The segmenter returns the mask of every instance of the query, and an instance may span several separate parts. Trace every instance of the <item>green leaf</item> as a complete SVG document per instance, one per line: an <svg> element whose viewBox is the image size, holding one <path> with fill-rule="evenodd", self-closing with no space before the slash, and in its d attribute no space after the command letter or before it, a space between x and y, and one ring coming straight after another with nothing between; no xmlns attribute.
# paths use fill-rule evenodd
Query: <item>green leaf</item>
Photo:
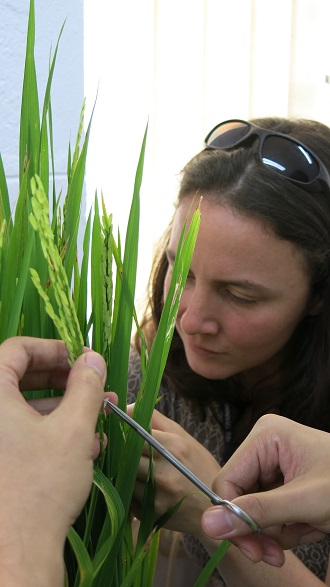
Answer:
<svg viewBox="0 0 330 587"><path fill-rule="evenodd" d="M91 256L91 284L92 288L91 292L92 300L93 339L92 344L92 348L97 352L102 353L103 330L102 327L102 291L103 285L102 281L101 262L102 257L101 250L103 242L100 217L97 197L95 197L94 216L92 231Z"/></svg>
<svg viewBox="0 0 330 587"><path fill-rule="evenodd" d="M93 565L87 550L83 542L77 532L71 527L68 534L68 539L76 558L78 564L79 574L79 587L91 587L93 579Z"/></svg>
<svg viewBox="0 0 330 587"><path fill-rule="evenodd" d="M8 233L9 235L12 227L12 220L11 213L9 196L7 182L3 165L1 154L0 155L0 220L6 220Z"/></svg>
<svg viewBox="0 0 330 587"><path fill-rule="evenodd" d="M109 533L107 529L107 535L106 540L102 534L97 548L96 555L93 561L94 573L94 577L98 574L105 560L111 551L116 541L116 538L122 527L125 515L124 509L120 498L114 487L104 474L97 468L94 469L94 483L103 494L107 507L107 509L111 523L111 529Z"/></svg>
<svg viewBox="0 0 330 587"><path fill-rule="evenodd" d="M77 313L81 331L83 333L85 345L89 346L88 342L87 323L87 315L88 285L88 276L89 262L90 246L91 224L91 213L89 213L85 230L83 244L83 256L81 266L80 279L79 292L74 292L77 306Z"/></svg>
<svg viewBox="0 0 330 587"><path fill-rule="evenodd" d="M96 554L94 558L94 575L95 587L102 587L106 584L113 585L112 578L117 573L117 554L121 544L122 534L124 526L125 513L121 499L111 482L107 478L97 467L94 472L94 482L103 494L106 502L108 514L105 519L103 527L101 531L96 550Z"/></svg>
<svg viewBox="0 0 330 587"><path fill-rule="evenodd" d="M112 361L109 376L109 388L117 392L119 400L117 404L126 410L126 401L128 377L128 366L132 328L132 317L134 309L134 297L135 293L139 230L140 204L140 190L142 179L147 133L146 129L143 140L135 179L134 190L126 234L124 258L121 273L121 287L116 289L116 294L120 293L119 302L115 296L115 305L118 309L118 313L114 314L111 350ZM110 419L111 425L107 431L111 446L117 446L117 451L110 451L108 462L108 473L114 479L120 466L121 458L122 435L120 425L115 419ZM133 450L132 459L137 463L138 453ZM125 507L127 512L129 505L125 499ZM142 445L138 440L139 451Z"/></svg>
<svg viewBox="0 0 330 587"><path fill-rule="evenodd" d="M30 231L24 252L23 258L17 283L14 297L11 301L11 306L6 337L11 337L17 335L19 328L20 319L24 296L26 289L27 280L29 273L30 260L33 242L34 242L34 234Z"/></svg>
<svg viewBox="0 0 330 587"><path fill-rule="evenodd" d="M152 540L146 556L143 562L142 569L141 584L145 587L153 587L154 581L154 577L157 561L158 550L160 537L160 532L156 532Z"/></svg>
<svg viewBox="0 0 330 587"><path fill-rule="evenodd" d="M120 296L117 321L117 326L113 335L113 343L111 351L112 361L112 367L110 375L110 388L116 391L119 396L119 405L122 409L126 409L126 398L127 382L128 364L132 326L132 318L134 306L134 300L136 280L136 274L138 251L140 204L140 190L142 179L147 133L146 129L142 145L136 173L133 196L128 223L126 235L124 258L122 268L122 275Z"/></svg>
<svg viewBox="0 0 330 587"><path fill-rule="evenodd" d="M48 195L49 187L49 154L48 147L49 141L47 125L47 115L50 104L50 96L51 88L57 55L60 40L64 27L64 23L60 32L51 64L46 87L41 124L40 139L40 144L38 162L38 174L44 187L46 195Z"/></svg>
<svg viewBox="0 0 330 587"><path fill-rule="evenodd" d="M149 446L149 466L148 477L144 487L144 491L142 505L143 516L141 518L138 536L136 550L138 551L143 545L146 541L153 527L154 519L155 508L154 503L154 498L155 488L153 474L153 450L151 446Z"/></svg>
<svg viewBox="0 0 330 587"><path fill-rule="evenodd" d="M194 585L194 587L203 587L213 572L228 550L232 543L227 540L223 540L217 548L200 574L197 580Z"/></svg>
<svg viewBox="0 0 330 587"><path fill-rule="evenodd" d="M64 260L64 264L69 282L71 282L74 260L76 255L78 231L80 219L81 203L83 192L87 152L88 145L91 127L92 117L91 118L87 130L80 157L76 163L75 168L71 168L71 173L65 205L65 222L63 240L67 244L67 248Z"/></svg>
<svg viewBox="0 0 330 587"><path fill-rule="evenodd" d="M135 583L136 577L140 575L142 569L142 565L144 560L148 554L148 552L155 538L155 532L152 533L143 547L137 552L135 556L132 564L125 578L122 582L120 587L129 587ZM148 587L138 579L137 583L144 587ZM158 541L158 536L155 540Z"/></svg>
<svg viewBox="0 0 330 587"><path fill-rule="evenodd" d="M8 337L8 330L9 318L11 314L13 301L16 295L17 281L21 271L20 268L24 254L28 229L27 208L27 174L25 172L21 185L18 199L13 227L10 233L10 237L7 246L7 253L1 268L0 293L1 304L0 325L0 340L1 342ZM13 310L18 312L18 307Z"/></svg>
<svg viewBox="0 0 330 587"><path fill-rule="evenodd" d="M24 174L28 164L30 168L30 177L37 172L40 138L40 125L39 104L36 71L34 54L35 42L35 15L34 0L30 0L30 6L28 24L25 65L22 96L20 127L19 156L19 181L21 185Z"/></svg>

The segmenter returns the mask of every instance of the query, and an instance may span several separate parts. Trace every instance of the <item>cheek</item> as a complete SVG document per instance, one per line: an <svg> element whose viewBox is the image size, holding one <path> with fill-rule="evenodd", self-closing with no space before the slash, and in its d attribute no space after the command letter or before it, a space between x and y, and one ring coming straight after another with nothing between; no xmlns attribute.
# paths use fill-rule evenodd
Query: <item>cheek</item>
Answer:
<svg viewBox="0 0 330 587"><path fill-rule="evenodd" d="M241 317L233 315L228 316L227 327L227 336L239 346L247 348L265 350L271 348L277 351L288 342L301 319L301 315L293 320L292 315L284 317L276 313L268 313L246 317Z"/></svg>

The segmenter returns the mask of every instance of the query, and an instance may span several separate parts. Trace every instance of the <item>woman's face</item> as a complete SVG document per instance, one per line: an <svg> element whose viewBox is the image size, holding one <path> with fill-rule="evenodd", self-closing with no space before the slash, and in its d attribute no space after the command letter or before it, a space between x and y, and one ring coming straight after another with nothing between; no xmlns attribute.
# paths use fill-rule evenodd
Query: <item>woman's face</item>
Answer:
<svg viewBox="0 0 330 587"><path fill-rule="evenodd" d="M181 299L176 325L177 330L183 342L188 363L195 372L209 379L221 379L240 374L242 381L249 387L275 371L283 355L283 350L296 327L308 311L310 298L310 283L303 257L297 247L288 241L279 239L270 229L265 229L259 221L245 217L227 206L222 206L204 198L201 207L201 224L186 286ZM172 269L183 224L191 204L191 198L185 198L176 212L167 254L169 265L164 284L164 295L168 292Z"/></svg>

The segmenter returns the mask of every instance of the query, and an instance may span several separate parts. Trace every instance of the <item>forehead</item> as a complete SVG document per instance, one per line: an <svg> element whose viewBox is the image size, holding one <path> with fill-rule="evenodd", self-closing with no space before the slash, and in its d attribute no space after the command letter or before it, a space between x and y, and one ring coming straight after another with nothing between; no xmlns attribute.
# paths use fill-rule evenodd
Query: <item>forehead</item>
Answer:
<svg viewBox="0 0 330 587"><path fill-rule="evenodd" d="M211 199L204 198L201 204L201 223L193 258L193 263L200 263L211 271L224 272L226 279L232 279L242 278L274 281L281 278L290 280L290 274L296 278L304 278L309 280L309 273L305 259L299 248L289 241L279 238L270 227L259 220L244 215L226 205L220 205ZM170 252L175 253L185 220L189 221L195 208L195 203L191 206L192 198L185 198L180 204L174 216L169 245Z"/></svg>

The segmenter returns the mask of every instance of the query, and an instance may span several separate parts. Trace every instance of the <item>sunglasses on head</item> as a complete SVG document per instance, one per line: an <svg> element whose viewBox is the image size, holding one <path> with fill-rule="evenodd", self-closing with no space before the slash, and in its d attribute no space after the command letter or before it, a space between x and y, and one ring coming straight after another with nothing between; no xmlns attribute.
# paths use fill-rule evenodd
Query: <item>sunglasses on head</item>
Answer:
<svg viewBox="0 0 330 587"><path fill-rule="evenodd" d="M330 176L324 164L311 150L301 143L287 135L258 127L252 123L237 119L232 119L219 124L212 129L205 139L205 146L209 149L229 149L251 143L257 136L259 140L259 157L261 161L267 168L309 192L330 192Z"/></svg>

